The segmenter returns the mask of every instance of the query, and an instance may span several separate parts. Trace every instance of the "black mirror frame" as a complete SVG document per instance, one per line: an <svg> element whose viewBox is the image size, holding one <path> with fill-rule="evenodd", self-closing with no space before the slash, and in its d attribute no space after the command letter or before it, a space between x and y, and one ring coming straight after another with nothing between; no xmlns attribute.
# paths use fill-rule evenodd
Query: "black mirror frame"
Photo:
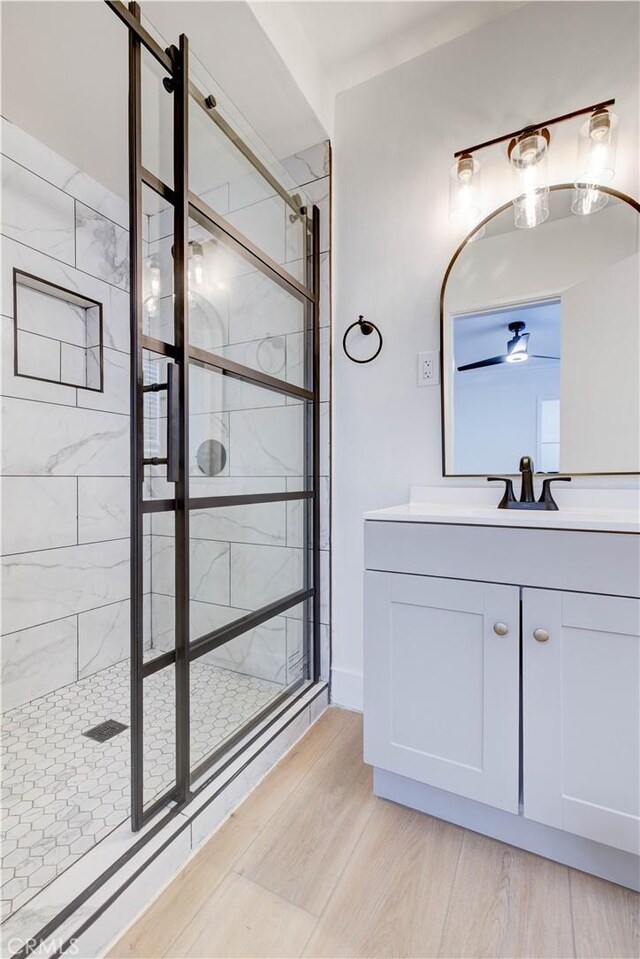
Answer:
<svg viewBox="0 0 640 959"><path fill-rule="evenodd" d="M440 317L440 410L441 432L441 451L442 473L443 478L484 478L486 474L482 473L475 474L447 472L446 455L446 439L444 410L445 398L444 361L444 303L447 283L452 270L458 258L475 235L489 222L512 205L511 200L494 210L475 226L464 239L454 253L446 269L441 286L439 305ZM640 203L627 194L609 187L598 186L598 190L625 202L640 215ZM612 471L607 473L599 472L567 473L572 476L636 476L640 473L632 471ZM561 190L573 190L576 186L572 183L562 183L549 186L550 193ZM515 473L507 475L516 476L519 474Z"/></svg>

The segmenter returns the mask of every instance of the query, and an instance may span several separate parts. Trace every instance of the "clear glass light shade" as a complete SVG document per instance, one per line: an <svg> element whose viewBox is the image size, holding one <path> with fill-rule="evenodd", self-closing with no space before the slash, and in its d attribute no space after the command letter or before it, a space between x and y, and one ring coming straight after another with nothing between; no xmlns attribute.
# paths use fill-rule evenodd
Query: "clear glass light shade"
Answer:
<svg viewBox="0 0 640 959"><path fill-rule="evenodd" d="M544 222L549 215L549 194L547 160L548 156L548 139L540 133L535 132L524 136L510 145L509 155L514 177L514 196L513 201L515 224L517 228L532 228Z"/></svg>
<svg viewBox="0 0 640 959"><path fill-rule="evenodd" d="M457 159L451 169L450 177L449 210L450 219L456 228L468 232L480 221L481 214L480 165L476 159L469 155L463 155Z"/></svg>
<svg viewBox="0 0 640 959"><path fill-rule="evenodd" d="M588 215L598 211L607 205L609 198L608 194L594 187L580 184L576 186L573 192L572 202L571 206L572 212L578 215Z"/></svg>
<svg viewBox="0 0 640 959"><path fill-rule="evenodd" d="M579 135L578 166L578 173L575 181L576 187L600 185L610 182L615 174L615 166L617 142L617 129L618 117L604 109L595 111L581 127Z"/></svg>

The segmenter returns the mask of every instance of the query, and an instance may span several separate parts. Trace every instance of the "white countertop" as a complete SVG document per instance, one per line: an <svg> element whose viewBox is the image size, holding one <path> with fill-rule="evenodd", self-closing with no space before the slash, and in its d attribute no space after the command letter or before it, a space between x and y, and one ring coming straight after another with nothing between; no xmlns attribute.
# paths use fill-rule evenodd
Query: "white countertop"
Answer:
<svg viewBox="0 0 640 959"><path fill-rule="evenodd" d="M542 511L496 509L503 492L497 483L492 489L465 487L412 487L409 503L364 513L365 520L424 523L502 526L640 533L640 491L636 489L601 489L597 490L557 488L552 491L559 507L558 511Z"/></svg>

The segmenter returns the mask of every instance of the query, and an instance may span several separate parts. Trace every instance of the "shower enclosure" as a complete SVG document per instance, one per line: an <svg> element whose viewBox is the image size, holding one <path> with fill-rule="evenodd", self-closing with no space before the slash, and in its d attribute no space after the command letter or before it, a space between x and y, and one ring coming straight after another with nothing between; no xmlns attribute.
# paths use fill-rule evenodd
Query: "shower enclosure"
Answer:
<svg viewBox="0 0 640 959"><path fill-rule="evenodd" d="M132 408L131 486L132 604L132 823L136 830L169 801L184 803L218 757L244 738L250 726L318 677L319 580L317 469L319 438L318 362L319 211L290 196L217 111L214 96L200 90L190 75L187 37L163 51L141 26L137 4L112 5L129 30L129 97ZM219 211L229 199L219 194L230 167L258 202L266 198L285 237L275 236L282 249L274 256L266 251L274 235L251 236L256 226L245 212L244 233ZM226 693L219 667L251 658L251 649L267 645L272 630L284 637L282 662L264 662L261 675L242 685L239 672ZM157 698L172 703L164 722L158 723Z"/></svg>
<svg viewBox="0 0 640 959"><path fill-rule="evenodd" d="M129 202L105 189L12 123L3 123L4 261L12 273L3 273L4 578L3 661L3 915L8 943L46 938L102 884L159 828L179 814L264 734L274 730L327 672L327 599L320 594L321 565L327 579L328 439L320 418L328 412L328 392L320 404L320 363L328 367L328 329L320 317L321 255L329 261L309 169L285 187L286 174L253 144L226 103L217 104L207 72L189 53L187 37L165 49L134 3L107 2L102 8L128 47ZM11 955L26 956L34 946L8 946ZM325 159L315 181L328 181Z"/></svg>

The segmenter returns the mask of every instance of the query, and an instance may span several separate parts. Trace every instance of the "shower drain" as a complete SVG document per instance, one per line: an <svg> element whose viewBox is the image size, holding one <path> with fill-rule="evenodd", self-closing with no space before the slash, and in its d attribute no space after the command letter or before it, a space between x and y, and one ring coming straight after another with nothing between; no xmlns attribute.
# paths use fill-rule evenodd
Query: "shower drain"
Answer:
<svg viewBox="0 0 640 959"><path fill-rule="evenodd" d="M127 726L115 720L109 719L90 729L83 732L82 735L99 742L105 742L128 728Z"/></svg>

